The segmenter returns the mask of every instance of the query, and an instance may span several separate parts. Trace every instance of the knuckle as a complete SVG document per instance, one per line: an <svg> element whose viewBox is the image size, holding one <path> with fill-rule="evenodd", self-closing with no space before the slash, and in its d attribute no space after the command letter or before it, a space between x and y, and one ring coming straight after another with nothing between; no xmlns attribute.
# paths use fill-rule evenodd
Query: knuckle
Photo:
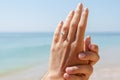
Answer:
<svg viewBox="0 0 120 80"><path fill-rule="evenodd" d="M98 58L97 61L101 60L100 59L100 56L98 54Z"/></svg>
<svg viewBox="0 0 120 80"><path fill-rule="evenodd" d="M55 38L54 41L56 43L59 41L58 38Z"/></svg>
<svg viewBox="0 0 120 80"><path fill-rule="evenodd" d="M97 49L99 49L98 45L95 45L95 49L99 50Z"/></svg>
<svg viewBox="0 0 120 80"><path fill-rule="evenodd" d="M64 33L65 32L68 30L68 26L64 26L63 29Z"/></svg>
<svg viewBox="0 0 120 80"><path fill-rule="evenodd" d="M51 53L53 53L59 50L61 46L61 44L60 46L58 42L57 44L52 45L52 46L50 50ZM59 46L58 47L58 45L59 45Z"/></svg>
<svg viewBox="0 0 120 80"><path fill-rule="evenodd" d="M88 54L88 58L92 61L97 62L99 59L99 55L95 53L91 52Z"/></svg>
<svg viewBox="0 0 120 80"><path fill-rule="evenodd" d="M90 60L91 58L91 54L90 54L87 52L83 53L85 54L85 57L82 59L86 60Z"/></svg>
<svg viewBox="0 0 120 80"><path fill-rule="evenodd" d="M71 45L70 44L68 41L65 41L64 44L64 48L66 48Z"/></svg>
<svg viewBox="0 0 120 80"><path fill-rule="evenodd" d="M50 50L50 52L55 52L55 48L52 47Z"/></svg>
<svg viewBox="0 0 120 80"><path fill-rule="evenodd" d="M56 37L60 34L57 32L55 32L54 35Z"/></svg>
<svg viewBox="0 0 120 80"><path fill-rule="evenodd" d="M93 67L90 65L88 68L89 74L92 74L93 72Z"/></svg>
<svg viewBox="0 0 120 80"><path fill-rule="evenodd" d="M66 38L66 40L67 44L71 44L71 40L69 36Z"/></svg>
<svg viewBox="0 0 120 80"><path fill-rule="evenodd" d="M83 17L87 16L87 15L84 11L82 14Z"/></svg>
<svg viewBox="0 0 120 80"><path fill-rule="evenodd" d="M71 27L73 28L77 26L78 25L74 22L72 22Z"/></svg>
<svg viewBox="0 0 120 80"><path fill-rule="evenodd" d="M54 33L54 37L53 40L56 44L58 41L58 39L59 33Z"/></svg>
<svg viewBox="0 0 120 80"><path fill-rule="evenodd" d="M81 48L79 46L79 44L78 46L76 42L75 42L73 43L72 44L72 48L77 49Z"/></svg>

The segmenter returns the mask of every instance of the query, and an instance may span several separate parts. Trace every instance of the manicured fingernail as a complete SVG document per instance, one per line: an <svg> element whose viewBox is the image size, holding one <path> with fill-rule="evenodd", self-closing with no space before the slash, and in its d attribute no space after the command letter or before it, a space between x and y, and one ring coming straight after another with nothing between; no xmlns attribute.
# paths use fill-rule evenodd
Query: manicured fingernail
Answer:
<svg viewBox="0 0 120 80"><path fill-rule="evenodd" d="M85 10L86 13L88 10L87 6L84 10Z"/></svg>
<svg viewBox="0 0 120 80"><path fill-rule="evenodd" d="M73 15L74 11L73 9L72 11L70 11L69 15Z"/></svg>
<svg viewBox="0 0 120 80"><path fill-rule="evenodd" d="M91 36L89 36L91 35L87 36L87 37L91 42Z"/></svg>
<svg viewBox="0 0 120 80"><path fill-rule="evenodd" d="M80 8L83 6L82 3L79 3L76 10L82 9Z"/></svg>
<svg viewBox="0 0 120 80"><path fill-rule="evenodd" d="M79 56L79 58L84 58L86 56L85 53L80 53Z"/></svg>
<svg viewBox="0 0 120 80"><path fill-rule="evenodd" d="M66 70L66 72L69 72L73 71L73 68L69 67L67 67Z"/></svg>
<svg viewBox="0 0 120 80"><path fill-rule="evenodd" d="M65 80L66 79L70 78L69 77L69 76L66 72L64 75Z"/></svg>
<svg viewBox="0 0 120 80"><path fill-rule="evenodd" d="M62 25L63 23L63 21L59 21L61 22L58 24Z"/></svg>

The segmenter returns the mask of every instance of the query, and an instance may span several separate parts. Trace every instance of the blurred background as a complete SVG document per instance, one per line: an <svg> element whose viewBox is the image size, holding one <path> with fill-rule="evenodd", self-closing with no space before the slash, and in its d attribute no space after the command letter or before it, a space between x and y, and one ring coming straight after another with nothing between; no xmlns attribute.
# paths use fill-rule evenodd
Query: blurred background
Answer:
<svg viewBox="0 0 120 80"><path fill-rule="evenodd" d="M52 39L53 33L59 22L59 21L63 20L64 21L69 11L73 10L76 8L77 4L82 2L84 6L89 8L89 16L87 28L86 32L86 36L91 34L92 38L92 42L98 44L100 49L99 52L101 58L99 62L95 65L93 75L91 76L91 80L107 80L105 79L114 80L118 80L120 77L120 64L119 60L120 54L120 22L120 1L118 0L72 0L68 1L62 0L59 1L55 0L0 0L0 80L39 80L42 75L47 71L47 69L49 58L49 53Z"/></svg>

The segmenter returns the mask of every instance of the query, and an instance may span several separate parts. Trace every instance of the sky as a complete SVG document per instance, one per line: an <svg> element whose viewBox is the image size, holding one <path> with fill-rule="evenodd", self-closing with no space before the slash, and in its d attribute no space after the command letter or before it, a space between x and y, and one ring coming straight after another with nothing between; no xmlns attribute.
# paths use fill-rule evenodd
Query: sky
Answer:
<svg viewBox="0 0 120 80"><path fill-rule="evenodd" d="M89 8L89 15L87 28L87 32L120 32L120 0L0 0L0 32L53 32L57 26L57 25L61 20L65 21L65 19L69 11L73 10L76 8L77 4L82 2L84 6Z"/></svg>

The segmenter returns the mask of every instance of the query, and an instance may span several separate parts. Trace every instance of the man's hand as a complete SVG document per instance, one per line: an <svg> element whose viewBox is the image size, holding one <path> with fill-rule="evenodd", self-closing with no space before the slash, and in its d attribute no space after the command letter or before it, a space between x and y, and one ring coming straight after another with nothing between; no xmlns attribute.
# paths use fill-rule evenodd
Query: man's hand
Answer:
<svg viewBox="0 0 120 80"><path fill-rule="evenodd" d="M85 44L86 48L85 46L86 49L86 52L82 53L79 54L78 57L80 60L84 60L89 61L89 64L87 65L82 65L67 67L66 69L66 73L64 73L64 78L67 80L88 80L93 71L93 65L98 62L99 58L98 49L98 45L94 44L91 44L91 38L89 37L87 37L85 41L86 46ZM82 75L79 75L80 74Z"/></svg>

